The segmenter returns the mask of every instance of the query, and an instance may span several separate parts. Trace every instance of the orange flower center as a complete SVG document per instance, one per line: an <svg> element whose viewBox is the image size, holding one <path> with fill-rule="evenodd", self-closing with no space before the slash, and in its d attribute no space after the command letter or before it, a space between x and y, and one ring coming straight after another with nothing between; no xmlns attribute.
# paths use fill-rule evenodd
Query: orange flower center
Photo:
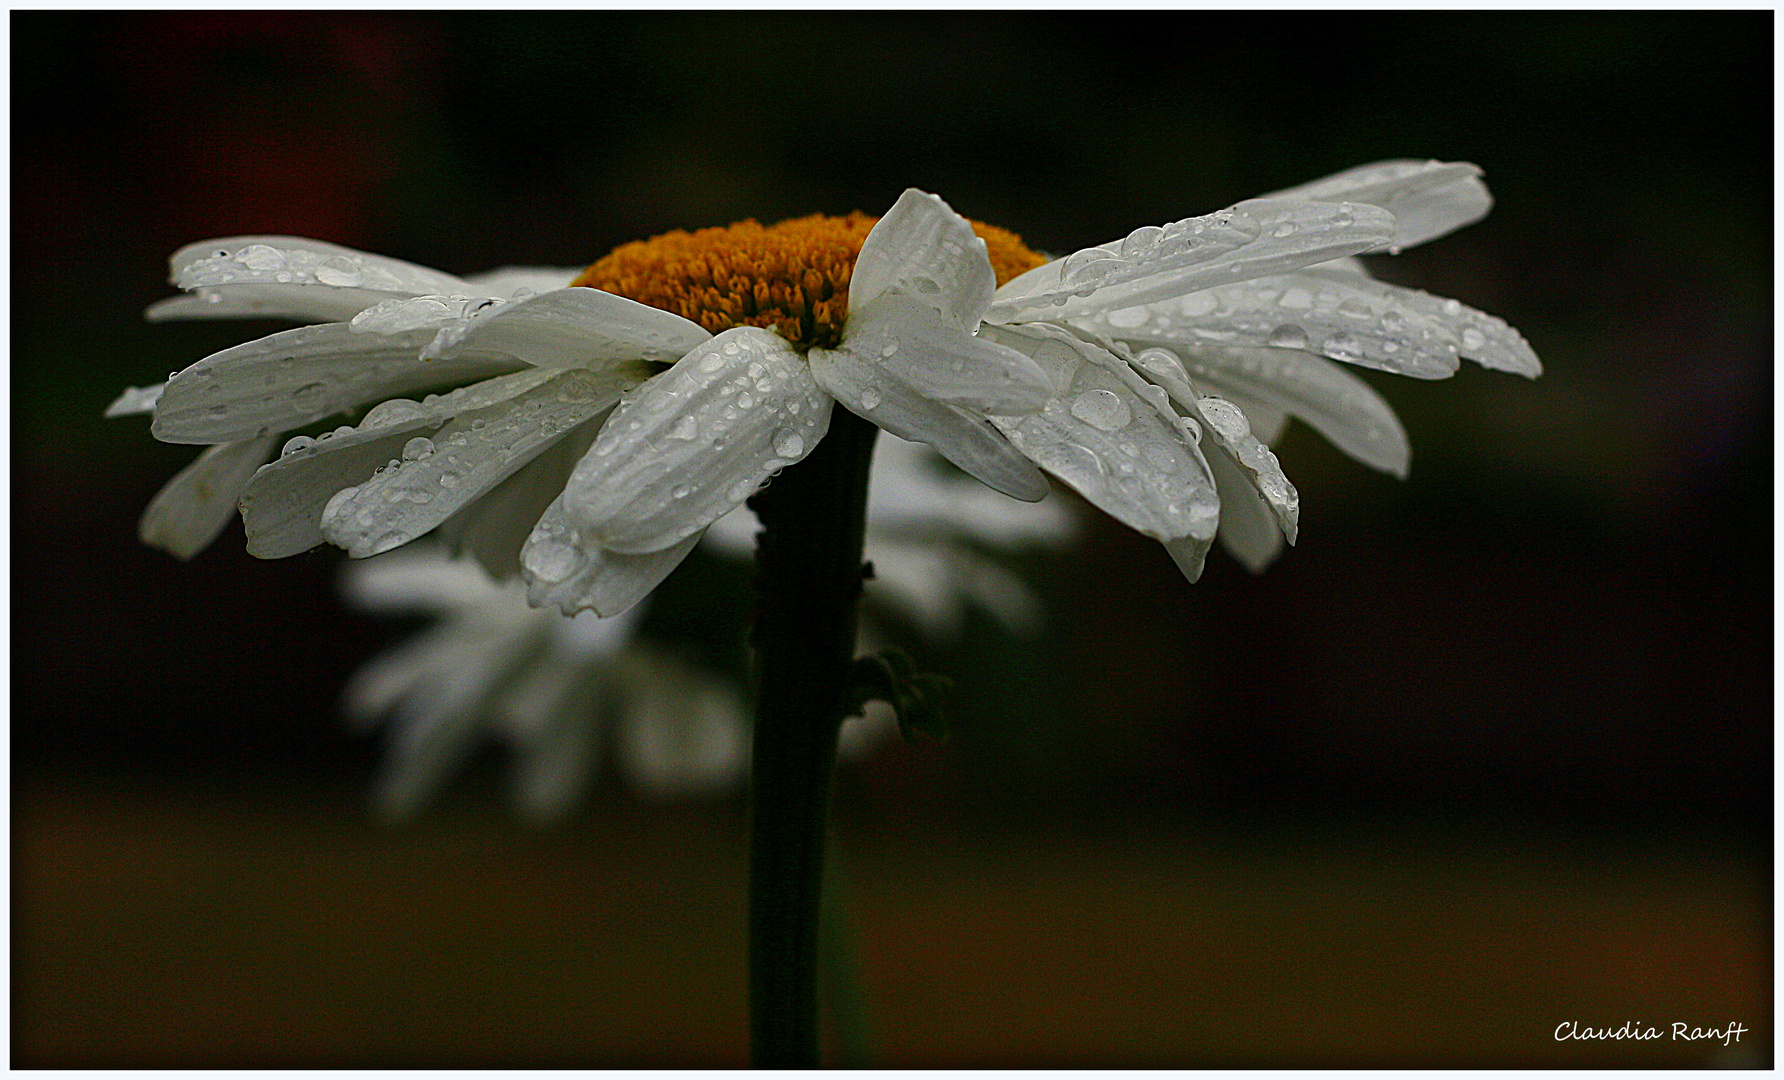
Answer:
<svg viewBox="0 0 1784 1080"><path fill-rule="evenodd" d="M851 272L864 240L878 219L857 212L841 218L815 215L763 226L752 220L693 232L679 230L621 246L587 268L571 285L604 290L688 318L714 334L740 325L771 328L803 350L810 347L834 348L839 344L847 312L847 295ZM985 241L998 285L1047 261L1026 247L1015 233L973 221L972 230Z"/></svg>

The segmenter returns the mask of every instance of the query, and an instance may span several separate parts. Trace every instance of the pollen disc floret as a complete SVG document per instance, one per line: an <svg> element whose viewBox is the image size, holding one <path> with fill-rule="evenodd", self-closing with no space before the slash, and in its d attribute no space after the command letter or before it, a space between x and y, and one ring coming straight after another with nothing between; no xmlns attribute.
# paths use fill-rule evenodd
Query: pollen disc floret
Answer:
<svg viewBox="0 0 1784 1080"><path fill-rule="evenodd" d="M843 217L813 215L764 226L753 220L690 232L680 230L623 245L587 268L572 284L607 291L681 316L716 334L741 325L772 329L799 348L834 348L840 343L848 309L848 286L860 249L879 218L856 212ZM999 285L1047 261L1028 249L1014 232L972 221L973 232L984 241Z"/></svg>

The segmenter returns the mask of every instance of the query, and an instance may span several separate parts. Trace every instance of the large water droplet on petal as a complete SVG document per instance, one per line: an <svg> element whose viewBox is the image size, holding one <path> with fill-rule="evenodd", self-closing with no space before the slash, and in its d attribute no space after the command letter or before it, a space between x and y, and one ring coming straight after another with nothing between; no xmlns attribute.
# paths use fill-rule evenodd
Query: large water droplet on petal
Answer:
<svg viewBox="0 0 1784 1080"><path fill-rule="evenodd" d="M308 436L301 435L291 438L283 447L280 453L282 457L310 449L315 445L316 440Z"/></svg>
<svg viewBox="0 0 1784 1080"><path fill-rule="evenodd" d="M1298 326L1293 324L1285 324L1275 328L1267 337L1267 344L1273 347L1289 349L1304 349L1308 342L1307 334Z"/></svg>
<svg viewBox="0 0 1784 1080"><path fill-rule="evenodd" d="M774 436L773 443L775 453L782 457L796 459L802 455L805 449L803 436L799 432L788 429L779 430Z"/></svg>
<svg viewBox="0 0 1784 1080"><path fill-rule="evenodd" d="M672 438L688 441L698 438L698 424L693 416L684 416L677 423L670 433Z"/></svg>
<svg viewBox="0 0 1784 1080"><path fill-rule="evenodd" d="M882 400L882 395L876 386L868 385L861 390L860 397L860 404L862 408L869 410L877 408Z"/></svg>
<svg viewBox="0 0 1784 1080"><path fill-rule="evenodd" d="M1085 391L1073 399L1070 409L1073 416L1101 430L1109 432L1120 430L1130 423L1132 416L1130 408L1120 396L1111 391L1098 389Z"/></svg>
<svg viewBox="0 0 1784 1080"><path fill-rule="evenodd" d="M406 461L418 461L424 459L432 454L435 448L432 440L426 437L415 437L406 442L402 451L402 458Z"/></svg>

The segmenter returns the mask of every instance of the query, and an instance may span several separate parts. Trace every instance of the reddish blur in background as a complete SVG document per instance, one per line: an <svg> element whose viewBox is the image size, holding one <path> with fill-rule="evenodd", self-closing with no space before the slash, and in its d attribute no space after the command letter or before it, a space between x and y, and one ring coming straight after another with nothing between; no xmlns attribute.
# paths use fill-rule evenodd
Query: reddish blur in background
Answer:
<svg viewBox="0 0 1784 1080"><path fill-rule="evenodd" d="M381 15L255 13L13 15L13 1064L38 1067L735 1065L744 1062L742 801L640 806L608 779L569 825L529 831L507 815L493 753L413 827L382 828L364 806L378 742L343 730L336 695L356 664L413 629L344 612L335 597L338 551L261 564L243 554L239 527L187 565L136 544L135 517L192 450L153 443L140 420L101 421L108 400L272 324L143 324L174 248L211 235L292 232L466 273L505 264L574 265L666 229L882 208L913 184L1059 253L1382 157L1477 161L1500 203L1486 222L1392 261L1380 273L1508 317L1549 366L1536 383L1470 368L1444 384L1366 375L1400 409L1416 453L1409 482L1369 473L1299 426L1278 449L1304 503L1301 545L1257 578L1218 552L1191 588L1157 546L1090 512L1079 548L1024 563L1050 604L1049 636L1021 646L985 633L924 659L958 678L962 733L945 748L894 746L842 778L837 807L879 1057L889 1066L1766 1065L1771 1056L1771 21L1768 13L1419 15ZM1557 1040L1558 1024L1614 1028L1632 1020L1667 1033L1649 1042ZM1739 1042L1673 1040L1674 1024L1747 1027Z"/></svg>

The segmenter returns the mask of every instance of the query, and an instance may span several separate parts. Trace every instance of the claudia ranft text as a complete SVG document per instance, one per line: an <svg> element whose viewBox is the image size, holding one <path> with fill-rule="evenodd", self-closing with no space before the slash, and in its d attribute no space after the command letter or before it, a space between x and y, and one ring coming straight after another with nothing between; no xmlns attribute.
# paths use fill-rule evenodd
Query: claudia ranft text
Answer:
<svg viewBox="0 0 1784 1080"><path fill-rule="evenodd" d="M1724 1027L1702 1027L1674 1021L1669 1027L1645 1025L1640 1022L1627 1022L1619 1027L1594 1027L1568 1020L1557 1026L1554 1037L1558 1041L1579 1040L1642 1041L1666 1039L1670 1041L1685 1041L1720 1040L1725 1047L1738 1042L1749 1029L1737 1022L1732 1022Z"/></svg>

